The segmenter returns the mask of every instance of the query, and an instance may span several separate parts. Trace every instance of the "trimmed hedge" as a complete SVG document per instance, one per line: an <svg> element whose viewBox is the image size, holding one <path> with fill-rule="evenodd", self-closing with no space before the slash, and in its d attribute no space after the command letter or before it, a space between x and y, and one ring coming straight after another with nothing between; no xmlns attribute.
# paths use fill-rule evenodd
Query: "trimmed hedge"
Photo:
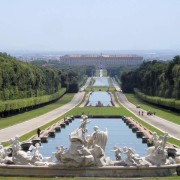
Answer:
<svg viewBox="0 0 180 180"><path fill-rule="evenodd" d="M47 103L60 98L60 97L66 93L66 88L61 88L59 91L53 94L49 95L42 96L36 97L27 98L23 99L10 100L4 101L0 101L0 113L12 111L19 110L26 108L33 107Z"/></svg>
<svg viewBox="0 0 180 180"><path fill-rule="evenodd" d="M156 105L164 106L164 107L173 109L180 110L180 100L173 99L167 98L158 97L154 96L150 96L146 95L139 90L140 89L134 88L134 91L137 96L143 100Z"/></svg>

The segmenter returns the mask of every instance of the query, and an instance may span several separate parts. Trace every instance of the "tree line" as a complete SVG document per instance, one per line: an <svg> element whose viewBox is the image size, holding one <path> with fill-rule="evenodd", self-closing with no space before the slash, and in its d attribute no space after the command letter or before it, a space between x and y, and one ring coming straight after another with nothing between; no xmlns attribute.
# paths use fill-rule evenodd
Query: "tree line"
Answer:
<svg viewBox="0 0 180 180"><path fill-rule="evenodd" d="M25 111L31 109L40 105L48 103L57 99L61 97L64 93L68 92L73 93L78 91L80 86L84 83L88 74L87 72L89 67L76 68L68 67L64 66L57 61L52 62L40 61L29 63L19 61L15 58L5 53L0 53L0 116L10 115L15 112L15 113Z"/></svg>
<svg viewBox="0 0 180 180"><path fill-rule="evenodd" d="M113 76L120 80L121 84L122 91L126 93L134 93L134 92L142 99L151 103L160 105L174 109L180 109L180 56L176 56L170 61L159 61L155 60L151 61L145 61L138 67L119 67L109 68L108 72L110 76Z"/></svg>
<svg viewBox="0 0 180 180"><path fill-rule="evenodd" d="M122 85L122 89L124 92L128 92L132 93L134 88L138 89L143 93L147 95L153 96L157 96L167 98L171 98L180 99L180 56L176 56L172 61L167 62L154 60L154 61L143 62L143 63L140 67L133 71L127 72L122 74L121 79Z"/></svg>
<svg viewBox="0 0 180 180"><path fill-rule="evenodd" d="M0 99L3 100L7 100L18 99L34 97L50 94L56 93L61 87L61 72L56 70L49 67L38 67L38 66L19 61L5 53L0 53Z"/></svg>
<svg viewBox="0 0 180 180"><path fill-rule="evenodd" d="M135 93L142 99L151 103L178 110L180 109L180 56L175 56L174 59L168 62L154 60L154 61L143 62L143 64L138 68L132 71L123 73L121 77L122 87L123 92L130 93L136 92Z"/></svg>
<svg viewBox="0 0 180 180"><path fill-rule="evenodd" d="M61 72L61 86L67 88L67 92L71 93L75 93L78 92L79 88L84 84L87 77L94 76L96 71L96 70L95 66L70 66L66 64L64 64L57 60L51 60L47 61L41 60L35 60L37 61L33 61L30 63L38 65L42 67L51 67Z"/></svg>

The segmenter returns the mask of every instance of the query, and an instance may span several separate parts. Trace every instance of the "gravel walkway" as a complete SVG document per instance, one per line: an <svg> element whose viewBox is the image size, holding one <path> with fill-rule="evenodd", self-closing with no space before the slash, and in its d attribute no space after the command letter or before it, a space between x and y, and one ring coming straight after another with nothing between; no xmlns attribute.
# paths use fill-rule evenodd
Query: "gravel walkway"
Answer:
<svg viewBox="0 0 180 180"><path fill-rule="evenodd" d="M11 138L17 136L15 135L21 136L27 133L32 131L32 130L36 129L41 126L56 119L72 109L81 102L84 96L85 92L78 92L74 97L71 102L68 103L52 111L35 118L29 120L22 123L16 124L18 125L11 126L7 128L3 129L0 130L0 142L4 142L9 140Z"/></svg>
<svg viewBox="0 0 180 180"><path fill-rule="evenodd" d="M129 102L124 94L120 92L116 92L117 97L120 103L126 108L139 118L144 121L158 129L164 132L167 132L170 136L175 138L179 140L180 140L180 125L176 124L161 118L157 116L151 115L147 115L147 111L143 110L143 117L142 114L142 110L138 108L133 104ZM139 116L139 111L141 112Z"/></svg>

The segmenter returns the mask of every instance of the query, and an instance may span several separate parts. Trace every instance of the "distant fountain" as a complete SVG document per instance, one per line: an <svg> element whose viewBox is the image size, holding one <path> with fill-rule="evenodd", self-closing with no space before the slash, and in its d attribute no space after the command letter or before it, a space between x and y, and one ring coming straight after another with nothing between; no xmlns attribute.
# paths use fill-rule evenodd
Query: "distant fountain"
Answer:
<svg viewBox="0 0 180 180"><path fill-rule="evenodd" d="M103 105L104 104L100 101L99 100L96 104L96 107L102 107Z"/></svg>

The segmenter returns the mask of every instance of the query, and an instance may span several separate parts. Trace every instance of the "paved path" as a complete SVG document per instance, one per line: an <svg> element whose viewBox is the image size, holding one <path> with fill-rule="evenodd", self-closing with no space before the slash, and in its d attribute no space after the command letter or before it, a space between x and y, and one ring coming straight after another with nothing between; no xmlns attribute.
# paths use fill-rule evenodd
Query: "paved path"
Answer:
<svg viewBox="0 0 180 180"><path fill-rule="evenodd" d="M147 111L143 110L143 117L141 114L139 117L139 113L138 113L140 109L136 108L136 106L128 101L126 97L123 93L119 92L116 92L117 97L120 103L129 110L135 115L142 120L150 124L156 128L164 132L168 132L169 135L179 140L180 140L180 125L176 124L166 120L154 115L150 116L147 115Z"/></svg>
<svg viewBox="0 0 180 180"><path fill-rule="evenodd" d="M115 79L116 78L112 78L112 83L116 90L117 91L121 91L121 90L118 84Z"/></svg>
<svg viewBox="0 0 180 180"><path fill-rule="evenodd" d="M84 86L80 88L80 92L81 91L87 90L85 89L89 86L91 79L91 77L89 77L86 82Z"/></svg>
<svg viewBox="0 0 180 180"><path fill-rule="evenodd" d="M78 92L74 97L71 102L68 103L52 111L35 118L29 120L19 124L3 129L0 130L0 142L4 142L9 140L11 138L16 136L17 135L21 136L47 123L55 119L56 119L72 109L81 102L84 96L85 92Z"/></svg>

